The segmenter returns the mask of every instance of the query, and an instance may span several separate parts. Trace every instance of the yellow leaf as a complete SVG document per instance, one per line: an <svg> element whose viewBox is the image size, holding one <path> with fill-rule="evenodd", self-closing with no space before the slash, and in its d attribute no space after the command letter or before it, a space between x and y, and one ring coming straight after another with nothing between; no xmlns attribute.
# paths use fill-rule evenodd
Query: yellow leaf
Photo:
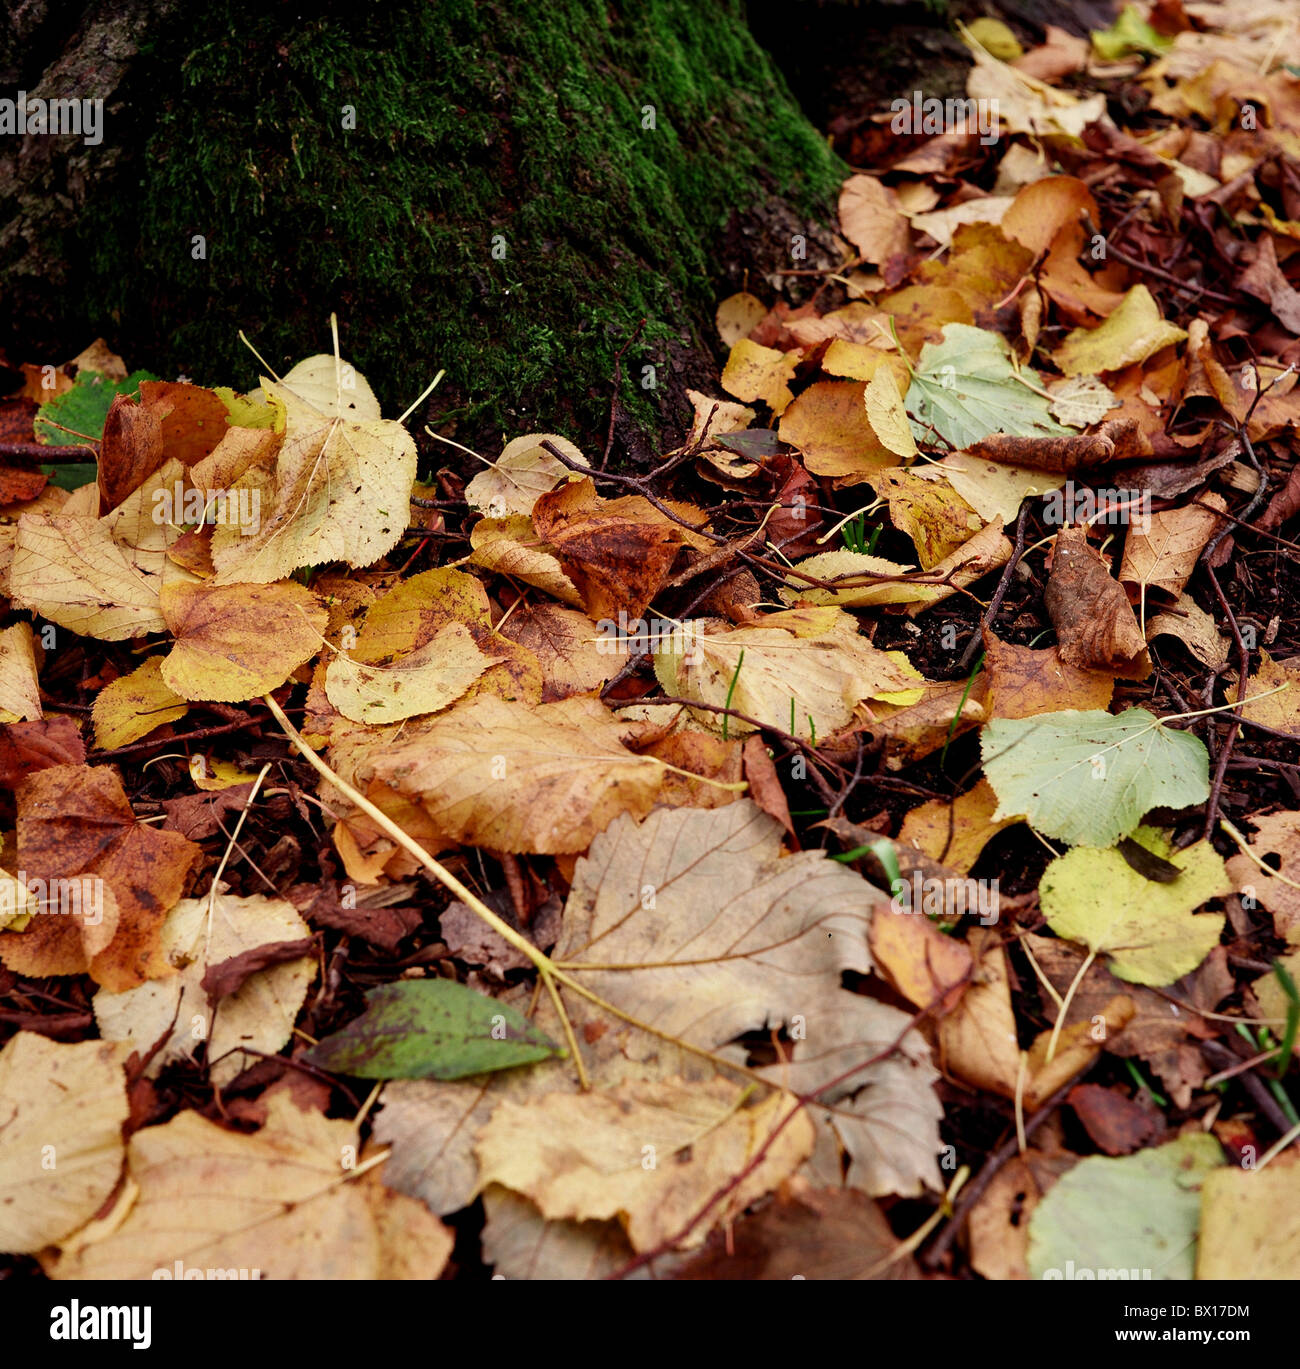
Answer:
<svg viewBox="0 0 1300 1369"><path fill-rule="evenodd" d="M289 577L298 568L341 559L353 567L368 566L395 547L405 529L417 461L415 442L400 424L380 418L378 404L363 378L343 364L336 380L334 357L314 357L294 368L282 382L261 382L270 402L284 409L285 426L266 500L259 497L267 475L257 467L242 475L232 491L257 490L262 508L252 535L233 523L218 524L213 531L212 553L219 586L237 582L268 583Z"/></svg>
<svg viewBox="0 0 1300 1369"><path fill-rule="evenodd" d="M782 414L793 398L789 384L802 353L797 350L787 353L761 346L744 337L733 346L721 379L721 386L734 397L747 402L764 402L776 414Z"/></svg>
<svg viewBox="0 0 1300 1369"><path fill-rule="evenodd" d="M151 656L134 671L106 685L96 697L92 712L97 747L108 750L127 745L144 737L161 725L178 720L188 712L188 703L164 682L161 675L162 656Z"/></svg>
<svg viewBox="0 0 1300 1369"><path fill-rule="evenodd" d="M32 1253L63 1239L92 1218L118 1182L125 1151L121 1132L129 1111L123 1066L130 1050L101 1040L63 1045L33 1033L19 1032L0 1052L0 1096L4 1118L0 1151L0 1253Z"/></svg>
<svg viewBox="0 0 1300 1369"><path fill-rule="evenodd" d="M917 455L917 449L899 387L892 370L880 366L866 385L864 396L868 419L880 442L890 451L901 457L910 458Z"/></svg>
<svg viewBox="0 0 1300 1369"><path fill-rule="evenodd" d="M42 716L32 627L29 623L20 622L0 632L0 722L10 723L22 720L39 720Z"/></svg>
<svg viewBox="0 0 1300 1369"><path fill-rule="evenodd" d="M506 445L499 458L470 482L465 491L465 497L470 506L497 520L514 515L529 515L539 497L578 475L540 445L545 439L570 459L585 467L589 464L578 448L565 438L554 434L531 434L514 439Z"/></svg>
<svg viewBox="0 0 1300 1369"><path fill-rule="evenodd" d="M1186 331L1164 320L1153 297L1143 284L1132 288L1105 321L1096 329L1078 328L1070 333L1053 355L1063 374L1069 376L1090 375L1119 369L1146 360L1162 348L1183 340L1187 337Z"/></svg>
<svg viewBox="0 0 1300 1369"><path fill-rule="evenodd" d="M161 668L163 682L184 699L242 702L274 690L318 650L328 615L312 593L294 581L268 585L175 584L164 587L160 602L166 625L177 641Z"/></svg>
<svg viewBox="0 0 1300 1369"><path fill-rule="evenodd" d="M334 658L326 670L326 696L343 716L353 721L382 725L420 714L437 712L461 696L498 659L482 654L464 624L455 622L444 625L430 642L386 666L370 666L341 655Z"/></svg>

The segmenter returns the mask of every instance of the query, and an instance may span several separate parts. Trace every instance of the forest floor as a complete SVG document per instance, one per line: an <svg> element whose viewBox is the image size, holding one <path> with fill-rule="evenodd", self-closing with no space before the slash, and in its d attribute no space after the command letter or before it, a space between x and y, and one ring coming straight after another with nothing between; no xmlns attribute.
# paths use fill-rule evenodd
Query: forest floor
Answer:
<svg viewBox="0 0 1300 1369"><path fill-rule="evenodd" d="M0 1277L141 1278L185 1265L271 1277L1045 1278L1068 1268L1162 1278L1300 1277L1296 1038L1300 1014L1300 476L1300 69L1290 0L1156 0L1087 39L980 19L936 40L956 73L890 110L850 86L826 96L827 131L848 163L832 266L811 265L798 231L781 239L788 265L742 274L716 314L726 362L680 447L646 470L617 471L609 433L514 435L500 454L459 450L420 481L413 438L334 348L246 395L135 375L100 343L63 369L24 367L24 390L0 404L0 560L9 606L0 640L0 1116Z"/></svg>

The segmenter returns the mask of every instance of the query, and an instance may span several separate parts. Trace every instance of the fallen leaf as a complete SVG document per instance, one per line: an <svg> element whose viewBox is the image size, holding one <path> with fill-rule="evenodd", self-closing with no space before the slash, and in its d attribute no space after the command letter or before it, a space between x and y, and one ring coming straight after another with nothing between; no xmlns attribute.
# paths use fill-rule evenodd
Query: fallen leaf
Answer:
<svg viewBox="0 0 1300 1369"><path fill-rule="evenodd" d="M1206 1175L1201 1186L1200 1234L1195 1273L1196 1279L1238 1279L1244 1269L1256 1280L1294 1280L1300 1267L1300 1208L1294 1163L1283 1156L1266 1170L1254 1171L1227 1166Z"/></svg>
<svg viewBox="0 0 1300 1369"><path fill-rule="evenodd" d="M437 978L380 985L366 995L366 1009L339 1031L323 1039L309 1053L310 1063L337 1073L377 1079L418 1078L456 1079L537 1062L559 1053L558 1047L513 1008L452 981Z"/></svg>
<svg viewBox="0 0 1300 1369"><path fill-rule="evenodd" d="M985 665L989 678L989 691L986 703L989 716L1014 719L1067 710L1087 711L1105 710L1110 703L1115 681L1106 674L1065 663L1058 647L1035 649L1002 642L985 629Z"/></svg>
<svg viewBox="0 0 1300 1369"><path fill-rule="evenodd" d="M43 717L32 627L29 623L20 622L0 631L0 722L37 721Z"/></svg>
<svg viewBox="0 0 1300 1369"><path fill-rule="evenodd" d="M344 717L357 722L379 725L443 709L462 695L498 658L485 657L464 625L456 622L445 624L430 642L386 666L368 666L343 655L336 656L326 669L325 695Z"/></svg>
<svg viewBox="0 0 1300 1369"><path fill-rule="evenodd" d="M276 688L319 650L327 614L314 595L303 586L289 581L275 584L175 584L163 586L159 601L164 620L176 643L159 670L164 684L182 698L238 702L258 697Z"/></svg>
<svg viewBox="0 0 1300 1369"><path fill-rule="evenodd" d="M1221 914L1192 915L1205 903L1233 891L1221 857L1204 841L1175 852L1162 832L1139 826L1132 839L1177 867L1180 875L1170 883L1150 881L1133 869L1119 851L1076 848L1050 862L1039 883L1039 897L1046 922L1058 936L1086 945L1094 953L1107 955L1110 971L1124 982L1166 986L1195 969L1218 943L1226 921Z"/></svg>
<svg viewBox="0 0 1300 1369"><path fill-rule="evenodd" d="M130 1112L123 1066L130 1053L126 1048L101 1041L60 1044L30 1032L18 1032L0 1052L0 1095L5 1101L4 1146L0 1153L0 1253L33 1253L58 1242L90 1220L116 1187L126 1153L121 1131Z"/></svg>
<svg viewBox="0 0 1300 1369"><path fill-rule="evenodd" d="M882 265L894 257L908 252L910 241L908 223L899 206L896 194L874 177L856 174L844 182L839 198L838 215L844 233L866 261Z"/></svg>
<svg viewBox="0 0 1300 1369"><path fill-rule="evenodd" d="M1049 416L1048 403L1033 387L1042 388L1038 374L1026 368L1016 371L1009 345L998 334L958 323L945 324L942 344L926 343L905 400L917 440L928 441L931 428L955 449L964 449L996 432L1030 436L1046 436L1065 431Z"/></svg>
<svg viewBox="0 0 1300 1369"><path fill-rule="evenodd" d="M1094 375L1103 372L1112 372L1148 359L1162 348L1187 339L1187 331L1165 322L1147 286L1137 285L1127 292L1123 300L1096 329L1079 328L1070 333L1055 351L1054 359L1065 376Z"/></svg>
<svg viewBox="0 0 1300 1369"><path fill-rule="evenodd" d="M967 874L989 840L1015 820L1006 818L994 820L997 798L986 778L981 780L971 789L950 802L942 799L930 800L908 811L904 817L897 840L900 845L920 852L960 874Z"/></svg>
<svg viewBox="0 0 1300 1369"><path fill-rule="evenodd" d="M1132 708L1116 716L1097 710L1049 713L1026 719L994 719L983 729L982 750L985 773L999 798L996 817L1023 816L1043 835L1078 845L1108 847L1137 829L1143 816L1155 807L1181 808L1204 802L1209 793L1208 756L1203 743L1191 733L1165 727L1147 710Z"/></svg>
<svg viewBox="0 0 1300 1369"><path fill-rule="evenodd" d="M454 1237L420 1203L385 1189L370 1177L354 1178L345 1165L361 1144L357 1124L299 1110L285 1092L269 1097L267 1124L251 1135L225 1129L189 1110L166 1123L137 1131L128 1144L128 1171L139 1192L119 1226L94 1242L46 1262L46 1272L52 1279L152 1279L158 1270L219 1268L222 1276L276 1279L436 1279L450 1256ZM182 1258L178 1262L177 1228L186 1233Z"/></svg>
<svg viewBox="0 0 1300 1369"><path fill-rule="evenodd" d="M1144 636L1122 587L1112 578L1104 558L1089 545L1085 528L1064 527L1057 536L1045 602L1058 636L1060 658L1065 663L1085 670L1108 671L1126 678L1144 678L1151 670Z"/></svg>
<svg viewBox="0 0 1300 1369"><path fill-rule="evenodd" d="M587 467L587 460L573 443L556 434L533 434L514 439L506 445L499 458L470 482L465 491L465 498L470 506L494 519L531 514L538 498L565 483L581 477L540 445L546 440L579 466Z"/></svg>
<svg viewBox="0 0 1300 1369"><path fill-rule="evenodd" d="M1212 493L1205 496L1202 503L1158 511L1149 516L1149 527L1134 526L1127 535L1119 579L1122 584L1130 588L1135 599L1153 587L1175 598L1182 593L1203 550L1224 521L1204 505L1220 512L1227 512L1226 502L1220 494Z"/></svg>
<svg viewBox="0 0 1300 1369"><path fill-rule="evenodd" d="M165 724L179 720L189 712L189 703L168 686L162 677L163 656L151 656L134 671L113 681L102 689L96 697L92 712L96 745L102 750L112 750L139 740Z"/></svg>
<svg viewBox="0 0 1300 1369"><path fill-rule="evenodd" d="M1120 1158L1088 1157L1059 1179L1036 1207L1030 1220L1028 1267L1033 1278L1078 1278L1081 1269L1090 1271L1083 1277L1120 1277L1171 1280L1193 1278L1201 1204L1201 1187L1213 1170L1223 1164L1223 1152L1214 1137L1195 1132L1162 1145Z"/></svg>
<svg viewBox="0 0 1300 1369"><path fill-rule="evenodd" d="M369 566L393 548L404 533L417 460L415 443L400 423L381 419L378 403L364 377L332 356L316 356L296 365L280 382L261 382L269 403L284 410L284 431L266 492L270 508L259 518L253 534L233 523L217 524L211 547L218 585L245 582L264 584L287 578L298 568L338 560L354 567ZM263 482L254 471L234 482L233 493L246 489L261 491Z"/></svg>
<svg viewBox="0 0 1300 1369"><path fill-rule="evenodd" d="M779 1092L752 1106L745 1106L745 1087L721 1078L706 1082L670 1080L624 1085L600 1093L552 1094L531 1102L500 1101L476 1143L481 1183L498 1183L531 1199L546 1218L582 1221L621 1218L634 1250L648 1250L675 1236L713 1194L738 1179L717 1209L722 1220L736 1215L791 1174L813 1148L813 1123L802 1113L775 1135L795 1101ZM686 1249L702 1244L707 1233L701 1224L684 1239Z"/></svg>
<svg viewBox="0 0 1300 1369"><path fill-rule="evenodd" d="M799 351L787 353L760 345L745 337L734 344L721 378L721 387L734 397L748 403L759 402L766 404L776 416L782 414L794 398L789 384L800 358Z"/></svg>
<svg viewBox="0 0 1300 1369"><path fill-rule="evenodd" d="M371 762L372 776L417 799L436 825L449 839L502 851L581 852L616 815L628 812L642 816L656 800L664 772L658 761L633 755L623 744L625 730L603 705L591 699L573 698L532 708L486 696L458 705L431 721L421 736L395 745L378 744Z"/></svg>
<svg viewBox="0 0 1300 1369"><path fill-rule="evenodd" d="M206 1042L210 1078L222 1088L253 1062L239 1050L241 1046L272 1055L289 1041L294 1022L316 972L316 957L307 956L260 971L247 979L238 992L212 1005L202 982L209 968L271 942L302 940L311 933L290 903L260 895L238 897L221 891L212 897L178 901L163 923L158 949L169 974L120 993L101 988L93 1003L101 1035L107 1040L132 1042L143 1054L160 1041L164 1042L145 1071L153 1078L170 1061L189 1059L197 1046Z"/></svg>

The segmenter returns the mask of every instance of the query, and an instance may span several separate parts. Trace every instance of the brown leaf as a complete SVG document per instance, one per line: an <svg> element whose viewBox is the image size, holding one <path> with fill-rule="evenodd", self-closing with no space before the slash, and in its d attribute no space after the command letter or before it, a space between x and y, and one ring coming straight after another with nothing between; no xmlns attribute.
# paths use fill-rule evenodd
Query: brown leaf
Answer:
<svg viewBox="0 0 1300 1369"><path fill-rule="evenodd" d="M1109 706L1115 683L1110 676L1065 663L1058 647L1035 649L1002 642L986 629L983 635L986 650L985 667L989 674L989 692L986 706L989 716L1015 719L1064 710L1104 710Z"/></svg>
<svg viewBox="0 0 1300 1369"><path fill-rule="evenodd" d="M796 1178L785 1184L766 1207L713 1234L706 1248L673 1274L678 1280L788 1280L792 1279L873 1280L917 1279L921 1276L911 1256L900 1254L900 1244L876 1202L853 1188L815 1188Z"/></svg>
<svg viewBox="0 0 1300 1369"><path fill-rule="evenodd" d="M0 787L16 790L21 780L38 771L57 765L79 765L85 762L85 747L76 723L68 717L59 716L36 721L22 722L0 726Z"/></svg>
<svg viewBox="0 0 1300 1369"><path fill-rule="evenodd" d="M222 820L225 816L239 813L245 806L252 791L252 781L209 792L199 792L161 801L166 815L162 830L178 833L184 837L196 842L212 836L222 829Z"/></svg>
<svg viewBox="0 0 1300 1369"><path fill-rule="evenodd" d="M1093 1141L1103 1153L1113 1156L1128 1154L1145 1146L1164 1132L1163 1120L1158 1113L1130 1098L1120 1090L1095 1084L1081 1084L1074 1087L1066 1099Z"/></svg>
<svg viewBox="0 0 1300 1369"><path fill-rule="evenodd" d="M120 394L115 397L105 420L98 462L98 482L101 499L96 514L116 508L162 466L167 456L163 437L162 418L171 409L166 403L145 407L136 398Z"/></svg>
<svg viewBox="0 0 1300 1369"><path fill-rule="evenodd" d="M49 477L37 470L4 466L0 468L0 506L33 499L46 487Z"/></svg>
<svg viewBox="0 0 1300 1369"><path fill-rule="evenodd" d="M199 984L214 1005L220 999L237 993L249 978L261 971L287 962L301 959L312 954L315 944L311 938L265 943L207 967Z"/></svg>
<svg viewBox="0 0 1300 1369"><path fill-rule="evenodd" d="M688 528L673 522L639 494L606 501L597 495L592 480L583 478L540 497L533 509L533 524L539 536L555 548L563 568L583 596L585 606L591 618L617 618L620 609L632 618L639 617L668 578L680 547L687 544L703 549L712 544ZM680 505L673 510L689 523L702 526L707 516L690 506Z"/></svg>
<svg viewBox="0 0 1300 1369"><path fill-rule="evenodd" d="M1282 272L1278 263L1272 235L1265 232L1258 241L1253 262L1237 279L1236 283L1239 288L1268 304L1273 314L1289 332L1300 335L1300 292L1293 287Z"/></svg>
<svg viewBox="0 0 1300 1369"><path fill-rule="evenodd" d="M38 771L23 781L18 791L17 865L30 879L85 879L82 911L35 916L25 931L0 933L0 959L13 970L32 975L91 973L97 982L118 992L172 971L158 953L158 939L166 914L182 895L191 868L202 855L201 849L179 835L137 823L114 768L61 765ZM95 901L101 904L96 922Z"/></svg>
<svg viewBox="0 0 1300 1369"><path fill-rule="evenodd" d="M749 795L763 810L778 821L793 838L795 834L787 800L771 757L761 736L755 734L746 739L743 749L743 761L745 777L749 785Z"/></svg>
<svg viewBox="0 0 1300 1369"><path fill-rule="evenodd" d="M1103 558L1089 546L1083 528L1064 528L1058 535L1045 601L1059 640L1059 650L1062 661L1084 669L1108 670L1125 677L1145 678L1150 669L1145 640L1123 589L1111 576Z"/></svg>
<svg viewBox="0 0 1300 1369"><path fill-rule="evenodd" d="M889 906L875 912L869 932L869 946L878 967L903 997L919 1008L929 1008L938 1003L937 1013L942 1015L952 1011L971 977L973 961L966 944L942 933L919 908Z"/></svg>
<svg viewBox="0 0 1300 1369"><path fill-rule="evenodd" d="M1154 513L1150 518L1148 528L1132 527L1127 535L1119 579L1136 602L1145 589L1154 588L1176 598L1186 586L1201 552L1225 521L1202 505L1207 503L1220 512L1226 512L1226 502L1220 494L1204 495L1203 504L1191 504Z"/></svg>
<svg viewBox="0 0 1300 1369"><path fill-rule="evenodd" d="M1150 455L1152 448L1134 419L1116 419L1103 424L1096 433L1045 437L1020 436L1002 433L993 434L967 449L967 456L1056 473L1069 473L1104 466L1112 462Z"/></svg>

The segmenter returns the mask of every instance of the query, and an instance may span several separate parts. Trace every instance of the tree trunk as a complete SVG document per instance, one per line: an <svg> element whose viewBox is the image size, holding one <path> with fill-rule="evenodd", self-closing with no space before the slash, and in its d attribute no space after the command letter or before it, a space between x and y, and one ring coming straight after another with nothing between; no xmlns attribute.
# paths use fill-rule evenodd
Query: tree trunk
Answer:
<svg viewBox="0 0 1300 1369"><path fill-rule="evenodd" d="M0 342L14 360L57 360L102 333L137 367L248 387L261 369L237 337L242 328L273 368L329 347L328 313L338 311L344 351L399 413L442 367L448 376L418 417L488 445L505 433L558 428L590 446L602 443L620 348L619 437L634 457L681 429L684 384L708 385L718 362L711 321L723 242L742 242L756 272L817 262L842 168L801 112L732 0L555 0L544 6L452 0L375 5L220 0L196 14L172 0L30 1L11 10L0 53L8 85L36 96L104 99L104 141L34 136L0 139ZM791 260L794 235L806 236L808 260Z"/></svg>

